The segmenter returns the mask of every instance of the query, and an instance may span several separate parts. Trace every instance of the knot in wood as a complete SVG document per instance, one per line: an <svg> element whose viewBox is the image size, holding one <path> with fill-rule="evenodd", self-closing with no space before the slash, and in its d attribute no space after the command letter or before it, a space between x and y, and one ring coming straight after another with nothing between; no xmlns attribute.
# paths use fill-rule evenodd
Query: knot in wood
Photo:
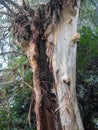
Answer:
<svg viewBox="0 0 98 130"><path fill-rule="evenodd" d="M63 81L63 82L67 84L69 87L71 83L70 79L65 80L64 78Z"/></svg>

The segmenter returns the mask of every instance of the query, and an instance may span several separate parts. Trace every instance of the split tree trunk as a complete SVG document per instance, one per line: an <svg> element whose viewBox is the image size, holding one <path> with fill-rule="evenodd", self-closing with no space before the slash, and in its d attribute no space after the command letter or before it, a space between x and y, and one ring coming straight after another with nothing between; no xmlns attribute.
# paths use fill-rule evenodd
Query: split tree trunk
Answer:
<svg viewBox="0 0 98 130"><path fill-rule="evenodd" d="M43 71L39 70L41 64L38 64L39 51L35 43L29 43L28 50L27 48L28 53L27 55L31 66L33 71L33 77L35 96L36 94L35 102L36 100L35 109L37 126L37 130L83 130L83 127L78 107L77 103L76 94L76 83L75 85L76 79L76 56L77 39L76 37L75 41L71 39L75 36L76 36L78 20L79 7L80 3L78 0L78 6L77 10L73 10L69 4L69 6L65 6L63 10L62 11L62 15L60 16L60 20L57 24L55 29L51 32L47 38L46 45L46 54L48 58L49 62L49 64L45 63L46 61L46 57L43 61L48 68L46 67L42 67ZM42 73L47 70L45 69L51 69L48 71L50 72L45 72L47 76L55 76L50 78L55 81L50 81L52 85L52 86L48 84L49 85L46 91L41 89L43 89L43 85L41 83L45 78L45 82L50 79L45 77L41 79L40 74L41 76L41 71ZM51 102L51 95L49 98L49 94L52 89L54 89L53 90L57 96L57 101L54 109L52 108L51 107L52 103ZM43 49L40 46L39 49ZM53 72L53 75L49 74Z"/></svg>
<svg viewBox="0 0 98 130"><path fill-rule="evenodd" d="M80 35L76 33L77 31L78 16L79 12L80 0L50 0L49 4L44 4L40 6L38 12L28 8L24 2L23 13L21 9L19 14L18 13L14 23L13 24L13 29L16 35L16 38L23 48L27 56L33 72L33 78L35 97L35 112L36 116L37 130L83 130L83 127L78 107L77 103L76 94L76 54L77 40L79 39Z"/></svg>

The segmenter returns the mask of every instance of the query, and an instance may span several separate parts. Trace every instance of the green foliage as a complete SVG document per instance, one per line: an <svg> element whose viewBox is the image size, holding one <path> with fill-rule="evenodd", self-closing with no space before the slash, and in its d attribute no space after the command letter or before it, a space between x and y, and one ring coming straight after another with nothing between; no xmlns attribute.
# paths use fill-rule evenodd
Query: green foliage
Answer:
<svg viewBox="0 0 98 130"><path fill-rule="evenodd" d="M98 96L98 31L96 27L96 30L94 30L90 27L88 26L83 26L79 31L80 31L81 37L80 41L78 45L77 52L78 52L77 57L77 94L79 105L81 112L82 117L84 125L86 130L90 130L95 129L97 121L96 124L94 121L98 119L98 100L97 102ZM95 115L96 112L96 117Z"/></svg>
<svg viewBox="0 0 98 130"><path fill-rule="evenodd" d="M14 97L12 99L12 97L8 100L9 104L9 106L6 104L4 104L4 105L0 107L0 129L3 130L12 130L17 129L17 130L21 128L22 129L26 130L30 130L36 126L32 126L32 127L31 129L28 125L28 120L27 120L29 108L31 97L31 91L27 88L24 89L19 87L14 93ZM33 119L34 117L32 119L34 123L34 119ZM35 130L34 128L33 130Z"/></svg>
<svg viewBox="0 0 98 130"><path fill-rule="evenodd" d="M31 119L31 127L29 126L28 119L28 114L31 101L32 97L32 92L30 86L29 88L29 84L32 88L33 87L33 83L32 72L30 67L25 56L20 52L18 54L18 48L15 47L17 53L11 53L7 54L8 58L8 70L3 72L2 82L8 82L8 83L1 86L0 84L0 102L1 100L0 107L0 130L20 130L18 129L27 130L36 130L35 121L35 117L33 109L33 103L35 102L32 102ZM10 81L14 81L10 83L9 83Z"/></svg>
<svg viewBox="0 0 98 130"><path fill-rule="evenodd" d="M91 67L93 63L93 59L96 59L98 56L98 30L93 30L88 26L84 26L78 31L80 31L81 37L80 41L78 45L78 51L77 60L78 58L77 65L77 69L81 71L86 71L82 68L86 67L88 68L88 67L90 68Z"/></svg>

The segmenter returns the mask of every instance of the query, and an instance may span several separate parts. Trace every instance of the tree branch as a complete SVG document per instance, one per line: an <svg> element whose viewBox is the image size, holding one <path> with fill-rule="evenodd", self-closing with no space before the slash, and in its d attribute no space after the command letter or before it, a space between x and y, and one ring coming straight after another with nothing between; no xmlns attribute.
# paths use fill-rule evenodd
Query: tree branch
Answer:
<svg viewBox="0 0 98 130"><path fill-rule="evenodd" d="M2 11L0 11L0 14L10 16L12 17L13 15L10 13Z"/></svg>
<svg viewBox="0 0 98 130"><path fill-rule="evenodd" d="M16 53L22 55L26 57L27 56L23 54L25 53L22 53L14 51L9 51L11 52L6 52L0 53L0 55L3 55L12 53Z"/></svg>
<svg viewBox="0 0 98 130"><path fill-rule="evenodd" d="M6 82L0 83L0 85L11 84L11 83L15 83L17 81L8 81L10 82Z"/></svg>
<svg viewBox="0 0 98 130"><path fill-rule="evenodd" d="M20 81L26 85L32 90L32 86L26 82L24 81Z"/></svg>
<svg viewBox="0 0 98 130"><path fill-rule="evenodd" d="M7 71L12 71L14 69L0 69L0 72L4 71L2 72Z"/></svg>
<svg viewBox="0 0 98 130"><path fill-rule="evenodd" d="M13 81L12 81L0 83L0 85L4 85L14 83L20 83L18 82L23 83L27 86L32 90L32 86L28 84L28 83L24 81L19 81L15 80Z"/></svg>
<svg viewBox="0 0 98 130"><path fill-rule="evenodd" d="M9 3L19 10L22 8L17 4L11 0L3 0L6 1L8 3Z"/></svg>
<svg viewBox="0 0 98 130"><path fill-rule="evenodd" d="M6 10L7 9L12 13L14 13L13 10L11 10L9 6L6 4L4 0L1 0L0 4L1 3L5 8L6 6Z"/></svg>
<svg viewBox="0 0 98 130"><path fill-rule="evenodd" d="M94 6L98 7L98 6L94 0L91 0L91 1L94 5Z"/></svg>

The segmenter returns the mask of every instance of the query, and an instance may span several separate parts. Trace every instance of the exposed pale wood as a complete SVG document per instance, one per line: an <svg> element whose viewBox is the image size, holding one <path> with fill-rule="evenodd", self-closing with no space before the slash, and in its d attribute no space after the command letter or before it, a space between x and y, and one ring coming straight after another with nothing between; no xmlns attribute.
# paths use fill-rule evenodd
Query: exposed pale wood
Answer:
<svg viewBox="0 0 98 130"><path fill-rule="evenodd" d="M77 27L79 8L78 9L77 7L77 11L76 15L73 15L69 9L71 8L69 7L65 7L62 13L62 15L56 29L54 33L54 41L53 39L55 46L54 53L52 61L53 65L52 63L55 79L55 80L57 87L57 92L59 103L59 109L61 122L62 128L64 130L83 130L83 126L80 115L79 110L77 105L76 92L76 82L75 84L76 78L76 50L77 44L75 44L71 41L71 37L75 35L77 31ZM78 8L79 7L80 1L78 1Z"/></svg>
<svg viewBox="0 0 98 130"><path fill-rule="evenodd" d="M35 12L27 7L25 10L25 2L21 11L20 7L11 0L5 0L6 3L11 2L9 3L15 7L14 12L20 11L18 16L15 20L15 26L13 27L14 33L18 33L16 37L19 43L24 50L28 58L31 67L33 72L33 80L35 96L35 112L36 116L37 130L83 130L83 127L79 111L77 104L76 93L76 83L75 85L76 77L76 49L77 45L76 43L80 36L76 34L77 32L77 24L79 9L80 0L64 0L65 1L59 0L51 0L47 5L45 4L40 10ZM46 20L46 23L50 18L50 21L46 27L44 19ZM48 11L48 19L45 13L44 15L44 11ZM53 95L51 94L54 86L55 91ZM18 0L20 6L22 4L20 0ZM25 13L28 14L25 19ZM43 7L46 5L48 8ZM23 23L19 22L21 21L23 20ZM45 81L45 84L41 83ZM76 1L78 1L77 5ZM42 12L42 8L44 9ZM40 21L43 20L43 22Z"/></svg>

